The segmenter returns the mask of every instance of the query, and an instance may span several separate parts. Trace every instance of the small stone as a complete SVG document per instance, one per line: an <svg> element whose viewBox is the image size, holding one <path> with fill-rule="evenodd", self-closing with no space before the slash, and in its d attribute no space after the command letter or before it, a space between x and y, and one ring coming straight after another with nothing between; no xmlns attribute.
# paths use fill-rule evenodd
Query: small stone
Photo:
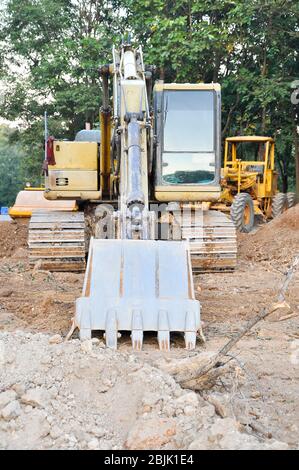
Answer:
<svg viewBox="0 0 299 470"><path fill-rule="evenodd" d="M149 413L151 410L152 409L151 406L147 405L144 405L142 409L142 413Z"/></svg>
<svg viewBox="0 0 299 470"><path fill-rule="evenodd" d="M210 418L214 416L215 414L215 407L213 405L209 404L206 405L200 408L200 412L201 416L205 417L206 418Z"/></svg>
<svg viewBox="0 0 299 470"><path fill-rule="evenodd" d="M29 389L21 398L21 402L25 404L35 407L39 406L44 408L48 401L48 393L47 391L40 388L36 388L32 389Z"/></svg>
<svg viewBox="0 0 299 470"><path fill-rule="evenodd" d="M91 339L92 344L98 345L100 342L99 338L94 337L94 338Z"/></svg>
<svg viewBox="0 0 299 470"><path fill-rule="evenodd" d="M182 395L174 401L178 405L184 406L189 405L196 407L198 404L198 399L195 393L193 392L189 392Z"/></svg>
<svg viewBox="0 0 299 470"><path fill-rule="evenodd" d="M142 399L142 402L143 406L147 406L151 409L152 408L161 400L161 396L157 393L153 393L147 392Z"/></svg>
<svg viewBox="0 0 299 470"><path fill-rule="evenodd" d="M62 343L63 339L62 339L61 335L57 334L52 336L49 338L49 344L58 344Z"/></svg>
<svg viewBox="0 0 299 470"><path fill-rule="evenodd" d="M152 418L154 419L138 420L130 431L125 444L125 449L140 450L144 449L148 450L153 449L159 449L164 445L170 443L171 446L172 437L176 435L176 427L174 419Z"/></svg>
<svg viewBox="0 0 299 470"><path fill-rule="evenodd" d="M13 294L13 290L11 289L6 288L2 288L1 290L0 288L0 297L9 297Z"/></svg>
<svg viewBox="0 0 299 470"><path fill-rule="evenodd" d="M97 438L94 438L90 440L87 445L88 449L93 450L94 450L98 449L99 445L99 442Z"/></svg>
<svg viewBox="0 0 299 470"><path fill-rule="evenodd" d="M14 384L12 388L16 393L18 396L22 396L25 392L25 390L26 390L24 385L22 384Z"/></svg>
<svg viewBox="0 0 299 470"><path fill-rule="evenodd" d="M196 410L193 406L187 405L184 409L184 414L187 416L194 416L195 412L196 414Z"/></svg>
<svg viewBox="0 0 299 470"><path fill-rule="evenodd" d="M81 343L81 351L85 353L89 353L92 352L93 345L92 340L86 340Z"/></svg>
<svg viewBox="0 0 299 470"><path fill-rule="evenodd" d="M251 398L256 399L261 397L261 393L259 391L255 391L251 393Z"/></svg>
<svg viewBox="0 0 299 470"><path fill-rule="evenodd" d="M51 427L50 432L50 436L51 438L56 440L57 439L63 434L62 431L59 426L55 425Z"/></svg>
<svg viewBox="0 0 299 470"><path fill-rule="evenodd" d="M9 421L18 417L21 413L21 408L19 402L16 400L12 401L2 410L2 416L4 420Z"/></svg>
<svg viewBox="0 0 299 470"><path fill-rule="evenodd" d="M7 390L7 391L0 393L0 409L4 408L4 407L17 398L17 393L13 390Z"/></svg>

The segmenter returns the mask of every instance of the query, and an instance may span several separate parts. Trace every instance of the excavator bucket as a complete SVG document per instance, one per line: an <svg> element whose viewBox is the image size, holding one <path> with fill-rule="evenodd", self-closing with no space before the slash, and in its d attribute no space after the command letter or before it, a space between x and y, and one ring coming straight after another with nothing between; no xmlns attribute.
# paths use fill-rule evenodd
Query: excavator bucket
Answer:
<svg viewBox="0 0 299 470"><path fill-rule="evenodd" d="M9 210L9 215L13 218L17 218L21 217L28 218L32 216L33 211L45 210L54 211L76 211L78 208L75 200L49 200L45 199L44 194L44 189L42 188L34 189L36 188L31 188L20 191L17 196L15 203Z"/></svg>
<svg viewBox="0 0 299 470"><path fill-rule="evenodd" d="M133 349L142 349L144 331L157 331L159 347L163 350L170 350L170 332L183 332L187 349L195 349L197 332L200 326L200 303L195 300L190 256L189 243L184 241L122 240L91 239L88 262L84 283L82 295L76 302L76 312L75 323L80 331L80 336L82 340L91 338L93 330L101 330L105 332L106 346L116 349L120 331L130 331Z"/></svg>

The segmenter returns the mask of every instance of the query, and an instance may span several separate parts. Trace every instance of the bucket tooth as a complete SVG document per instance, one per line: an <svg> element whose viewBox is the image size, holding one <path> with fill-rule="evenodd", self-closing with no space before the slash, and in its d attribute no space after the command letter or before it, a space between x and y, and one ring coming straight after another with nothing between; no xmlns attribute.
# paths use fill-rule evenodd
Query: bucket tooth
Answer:
<svg viewBox="0 0 299 470"><path fill-rule="evenodd" d="M80 340L83 341L91 339L92 334L91 333L91 329L83 328L81 328L79 334Z"/></svg>
<svg viewBox="0 0 299 470"><path fill-rule="evenodd" d="M142 350L143 340L143 331L142 318L142 314L140 310L133 310L132 315L132 329L131 333L132 347L135 350Z"/></svg>
<svg viewBox="0 0 299 470"><path fill-rule="evenodd" d="M170 335L168 317L167 311L163 310L161 310L160 312L159 310L158 323L158 341L160 350L169 351L170 349Z"/></svg>
<svg viewBox="0 0 299 470"><path fill-rule="evenodd" d="M196 318L194 312L189 311L186 313L185 326L185 332L184 336L185 340L185 346L187 350L190 350L195 349L196 345L196 334L197 330L196 323Z"/></svg>
<svg viewBox="0 0 299 470"><path fill-rule="evenodd" d="M106 346L113 349L117 349L117 341L118 337L117 324L117 315L115 309L110 309L112 310L108 310L106 317L106 325L105 334Z"/></svg>
<svg viewBox="0 0 299 470"><path fill-rule="evenodd" d="M186 331L184 336L185 340L185 346L187 350L191 350L195 349L196 345L196 333L194 332Z"/></svg>

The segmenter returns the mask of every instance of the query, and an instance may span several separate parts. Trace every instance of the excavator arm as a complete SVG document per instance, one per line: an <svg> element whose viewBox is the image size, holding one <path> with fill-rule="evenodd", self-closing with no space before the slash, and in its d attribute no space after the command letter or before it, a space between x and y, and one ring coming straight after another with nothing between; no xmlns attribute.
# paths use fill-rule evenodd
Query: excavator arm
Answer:
<svg viewBox="0 0 299 470"><path fill-rule="evenodd" d="M189 244L183 241L155 241L155 214L149 210L149 172L148 137L152 132L144 67L141 48L135 50L129 45L123 44L120 51L113 50L114 63L112 67L101 68L106 88L108 73L112 76L114 92L113 100L114 104L114 133L119 136L120 153L119 172L119 197L118 210L112 214L112 222L115 226L114 235L116 239L91 239L88 260L82 296L76 302L76 323L80 330L81 339L90 338L93 330L104 330L107 345L115 349L120 331L131 330L132 345L134 349L142 349L143 331L157 331L159 347L167 351L170 347L170 331L182 331L185 335L186 348L195 348L197 331L200 326L200 304L195 298L193 284ZM102 149L108 149L105 139L110 133L102 127ZM107 101L101 115L108 109ZM107 155L102 155L102 160L108 160Z"/></svg>

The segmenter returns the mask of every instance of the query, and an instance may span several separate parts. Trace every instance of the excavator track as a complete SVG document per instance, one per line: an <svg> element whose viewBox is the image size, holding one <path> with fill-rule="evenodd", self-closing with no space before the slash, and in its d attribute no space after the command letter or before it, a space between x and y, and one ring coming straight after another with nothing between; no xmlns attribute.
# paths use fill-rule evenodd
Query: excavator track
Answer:
<svg viewBox="0 0 299 470"><path fill-rule="evenodd" d="M193 272L207 272L230 271L235 269L237 260L237 244L236 229L232 221L225 214L218 211L211 210L203 211L203 216L200 221L192 222L181 227L182 238L190 242L191 259Z"/></svg>
<svg viewBox="0 0 299 470"><path fill-rule="evenodd" d="M51 271L63 271L74 272L85 271L85 230L84 213L76 212L36 211L32 215L29 226L29 236L28 240L29 250L29 260L31 265L35 265L38 261L40 264L40 268Z"/></svg>

